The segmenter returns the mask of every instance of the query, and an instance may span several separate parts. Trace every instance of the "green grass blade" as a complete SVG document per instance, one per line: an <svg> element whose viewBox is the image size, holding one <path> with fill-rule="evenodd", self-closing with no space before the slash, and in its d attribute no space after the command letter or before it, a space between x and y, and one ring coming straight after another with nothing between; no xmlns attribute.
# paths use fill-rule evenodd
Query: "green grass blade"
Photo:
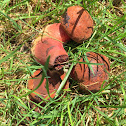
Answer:
<svg viewBox="0 0 126 126"><path fill-rule="evenodd" d="M55 99L56 98L59 96L60 92L64 86L69 76L72 69L74 65L73 63L72 63L67 73L66 74L66 75L60 85L56 93Z"/></svg>
<svg viewBox="0 0 126 126"><path fill-rule="evenodd" d="M21 26L17 24L14 20L1 11L0 12L2 15L3 15L9 20L13 23L15 29L22 31L22 30Z"/></svg>
<svg viewBox="0 0 126 126"><path fill-rule="evenodd" d="M70 105L69 107L70 103L68 101L68 107L67 105L68 109L68 113L70 121L71 126L74 126L74 124L72 120L72 119L71 115L72 117L70 110Z"/></svg>
<svg viewBox="0 0 126 126"><path fill-rule="evenodd" d="M6 56L2 59L0 60L0 64L4 62L15 54L23 45L23 44L18 47L12 52Z"/></svg>

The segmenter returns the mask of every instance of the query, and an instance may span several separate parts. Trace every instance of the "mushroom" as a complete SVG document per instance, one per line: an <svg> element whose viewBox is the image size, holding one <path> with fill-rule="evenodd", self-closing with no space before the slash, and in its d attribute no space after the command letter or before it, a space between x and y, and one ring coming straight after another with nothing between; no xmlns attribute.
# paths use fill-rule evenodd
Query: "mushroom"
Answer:
<svg viewBox="0 0 126 126"><path fill-rule="evenodd" d="M61 25L70 38L77 42L77 43L81 43L85 40L87 39L92 35L93 31L93 21L90 15L83 7L79 6L70 6L72 7L68 7L66 12L62 15L61 19L60 23L61 21Z"/></svg>
<svg viewBox="0 0 126 126"><path fill-rule="evenodd" d="M54 98L55 94L57 89L59 88L60 84L64 78L65 77L65 73L63 71L59 73L60 72L55 71L52 71L48 70L47 73L48 77L49 76L48 80L49 92L51 98ZM50 98L49 99L46 87L46 79L45 77L42 83L39 88L29 95L30 99L33 101L34 101L38 103L42 101L42 99L37 95L39 95L45 99L46 97L48 101ZM28 82L28 86L27 84L28 89L32 90L36 88L40 82L42 77L42 74L39 73L41 73L41 69L36 70L33 74L32 77L31 76ZM63 89L68 89L69 87L69 82L67 81ZM38 94L35 94L36 93Z"/></svg>
<svg viewBox="0 0 126 126"><path fill-rule="evenodd" d="M42 35L47 35L52 38L59 41L64 42L62 43L67 43L70 39L70 38L63 29L61 25L61 23L56 23L48 25L44 28L42 33L44 34Z"/></svg>
<svg viewBox="0 0 126 126"><path fill-rule="evenodd" d="M40 36L34 40L32 49L31 50L32 53L34 57L37 62L43 65L45 65L45 63L48 57L50 56L49 64L49 68L55 68L57 70L62 69L62 66L63 68L65 62L68 61L68 55L63 47L63 44L60 42L51 38L45 36L45 37Z"/></svg>
<svg viewBox="0 0 126 126"><path fill-rule="evenodd" d="M105 56L97 53L91 52L87 52L86 55L89 62L90 63L99 63L103 65L92 65L90 64L91 68L92 66L93 71L89 68L88 64L78 63L76 64L71 72L71 74L70 74L73 79L74 80L78 82L80 90L85 91L89 90L93 92L95 92L99 90L100 90L101 87L103 83L103 81L108 79L108 73L106 73L110 71L110 64L108 58ZM81 58L79 61L79 62L83 62L86 63L85 58ZM105 85L104 83L103 88ZM94 75L93 73L94 71Z"/></svg>

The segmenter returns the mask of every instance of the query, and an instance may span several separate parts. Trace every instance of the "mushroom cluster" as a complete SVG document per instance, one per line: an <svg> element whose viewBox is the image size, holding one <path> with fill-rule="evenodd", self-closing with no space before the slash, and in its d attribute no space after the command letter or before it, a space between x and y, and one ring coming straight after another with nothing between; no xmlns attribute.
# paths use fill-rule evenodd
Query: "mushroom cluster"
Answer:
<svg viewBox="0 0 126 126"><path fill-rule="evenodd" d="M43 65L45 65L47 58L50 56L48 69L47 74L50 77L48 78L49 96L47 91L46 86L47 79L45 77L44 79L40 86L33 92L29 95L30 99L31 100L35 102L41 102L42 98L47 99L54 98L55 96L56 90L59 88L60 84L64 78L66 73L63 71L63 67L69 60L69 59L68 55L63 46L66 43L71 40L72 40L78 43L82 43L86 39L90 38L93 32L93 21L89 13L83 8L79 6L72 6L67 8L66 12L62 15L60 22L61 23L57 23L51 24L42 29L42 34L37 37L33 42L33 45L31 51L34 58L37 62ZM110 70L110 64L108 58L105 56L97 53L91 52L87 52L85 56L81 57L79 61L73 68L70 74L70 76L73 80L77 81L80 88L83 92L91 91L94 92L100 90L101 86L105 85L104 81L108 79L108 74L107 74ZM33 90L38 86L42 78L41 69L35 71L28 81L28 89ZM67 79L65 86L62 88L67 89L69 88L69 82ZM99 65L91 64L93 63L97 63L101 65Z"/></svg>

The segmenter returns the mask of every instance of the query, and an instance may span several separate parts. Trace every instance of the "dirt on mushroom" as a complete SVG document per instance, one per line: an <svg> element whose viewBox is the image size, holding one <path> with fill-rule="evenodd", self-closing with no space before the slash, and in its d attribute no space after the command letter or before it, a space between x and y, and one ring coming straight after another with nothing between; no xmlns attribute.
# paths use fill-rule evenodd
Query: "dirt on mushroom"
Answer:
<svg viewBox="0 0 126 126"><path fill-rule="evenodd" d="M102 86L103 82L104 81L108 79L108 73L106 73L110 71L110 64L108 58L106 56L92 52L87 52L86 54L87 60L88 58L89 63L99 63L102 65L91 65L92 69L94 70L92 71L88 64L83 64L83 62L86 63L86 62L85 58L82 58L78 61L82 63L77 63L73 69L71 73L71 75L72 79L77 81L79 85L81 91L82 90L83 92L87 92L87 90L89 90L95 92L99 90L100 90L101 86ZM105 85L104 83L103 88Z"/></svg>
<svg viewBox="0 0 126 126"><path fill-rule="evenodd" d="M69 36L71 38L78 43L82 43L83 41L87 39L92 35L93 31L93 21L90 15L83 7L79 6L70 6L72 7L68 7L66 12L63 15L60 22L61 22L61 25L66 32Z"/></svg>

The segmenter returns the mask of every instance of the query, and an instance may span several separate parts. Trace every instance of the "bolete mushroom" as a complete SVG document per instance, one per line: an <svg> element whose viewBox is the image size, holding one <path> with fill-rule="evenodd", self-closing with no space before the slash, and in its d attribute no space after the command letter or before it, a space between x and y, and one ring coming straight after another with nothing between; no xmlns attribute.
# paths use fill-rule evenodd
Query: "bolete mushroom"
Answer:
<svg viewBox="0 0 126 126"><path fill-rule="evenodd" d="M65 76L65 73L63 72L58 73L57 71L52 71L48 70L47 73L48 77L49 76L48 80L49 92L51 98L54 98L56 91L59 87L60 83L61 83ZM42 101L42 99L37 95L39 95L45 99L46 97L48 101L50 98L49 99L46 87L46 79L45 77L42 83L39 88L29 95L29 96L31 100L36 102L38 103ZM41 73L41 69L36 70L33 74L32 77L31 76L28 82L28 86L27 84L28 89L32 90L36 88L40 82L42 77L42 74L39 73ZM69 82L67 81L63 89L68 89L69 87ZM36 93L38 94L35 94Z"/></svg>
<svg viewBox="0 0 126 126"><path fill-rule="evenodd" d="M82 58L78 61L82 63L77 63L74 67L70 74L73 79L74 80L78 81L78 82L80 89L80 90L85 91L89 90L93 92L99 91L103 83L103 81L108 79L108 73L106 73L110 71L110 64L108 58L105 56L97 53L91 52L87 52L86 55L89 62L90 63L99 63L103 65L91 65L91 64L89 65L93 68L91 69L88 65L89 64L83 64L83 61L85 63L86 63L85 58ZM105 85L104 83L103 88ZM94 75L93 73L94 71ZM92 70L93 69L93 72Z"/></svg>
<svg viewBox="0 0 126 126"><path fill-rule="evenodd" d="M53 39L60 41L64 43L67 43L70 39L70 38L63 29L61 25L61 23L53 23L55 24L50 24L48 25L44 28L42 33L44 34L42 35L47 35Z"/></svg>
<svg viewBox="0 0 126 126"><path fill-rule="evenodd" d="M61 21L61 25L71 39L72 39L78 43L82 43L84 39L85 40L87 39L92 35L93 31L93 21L90 15L83 7L79 6L70 6L72 7L68 7L66 12L62 15L61 19L60 23Z"/></svg>
<svg viewBox="0 0 126 126"><path fill-rule="evenodd" d="M37 62L43 65L45 65L45 63L48 57L50 56L49 65L50 68L55 68L57 70L61 69L66 61L68 61L68 55L64 48L63 49L63 44L60 42L51 38L47 37L42 37L40 36L33 41L33 46L31 50L32 53L34 57Z"/></svg>

